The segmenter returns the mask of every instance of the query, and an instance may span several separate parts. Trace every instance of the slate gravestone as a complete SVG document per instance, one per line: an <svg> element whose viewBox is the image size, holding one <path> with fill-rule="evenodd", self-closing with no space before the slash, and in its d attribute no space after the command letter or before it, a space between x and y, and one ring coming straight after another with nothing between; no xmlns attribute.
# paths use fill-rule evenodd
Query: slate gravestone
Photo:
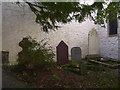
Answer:
<svg viewBox="0 0 120 90"><path fill-rule="evenodd" d="M9 52L7 51L2 51L2 62L3 64L8 63L9 63Z"/></svg>
<svg viewBox="0 0 120 90"><path fill-rule="evenodd" d="M81 51L80 47L73 47L71 50L71 59L74 61L81 61Z"/></svg>
<svg viewBox="0 0 120 90"><path fill-rule="evenodd" d="M62 64L67 63L69 61L68 58L68 47L65 43L64 41L61 41L57 47L56 51L57 49L57 63Z"/></svg>

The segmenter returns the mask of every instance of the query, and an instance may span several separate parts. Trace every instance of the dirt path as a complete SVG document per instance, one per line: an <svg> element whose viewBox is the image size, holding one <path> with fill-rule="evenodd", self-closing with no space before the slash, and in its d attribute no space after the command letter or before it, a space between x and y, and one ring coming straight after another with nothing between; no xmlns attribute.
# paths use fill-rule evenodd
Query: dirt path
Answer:
<svg viewBox="0 0 120 90"><path fill-rule="evenodd" d="M27 85L23 82L18 80L12 76L4 72L2 72L2 88L29 88L31 87Z"/></svg>

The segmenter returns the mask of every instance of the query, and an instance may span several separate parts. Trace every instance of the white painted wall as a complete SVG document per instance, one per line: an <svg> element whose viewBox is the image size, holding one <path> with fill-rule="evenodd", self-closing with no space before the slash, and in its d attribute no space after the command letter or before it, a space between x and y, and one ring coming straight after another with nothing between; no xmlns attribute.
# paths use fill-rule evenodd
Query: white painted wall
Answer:
<svg viewBox="0 0 120 90"><path fill-rule="evenodd" d="M3 51L2 50L2 2L0 0L0 51ZM1 62L1 52L0 53L0 64Z"/></svg>
<svg viewBox="0 0 120 90"><path fill-rule="evenodd" d="M92 31L92 28L96 28L96 30L100 32L97 33L100 34L101 41L100 42L102 43L100 47L101 51L101 55L105 56L109 56L115 58L117 58L117 52L116 54L117 48L118 46L116 45L117 41L117 38L115 37L109 38L107 35L107 30L101 29L101 28L96 26L92 21L88 20L84 21L86 22L80 23L80 24L74 21L65 25L61 25L63 26L58 30L49 32L50 33L46 33L42 31L41 31L40 27L41 26L36 23L35 22L35 17L33 13L28 9L30 8L19 8L19 6L11 3L4 2L3 5L2 11L3 21L3 27L2 32L3 38L2 45L3 45L2 49L5 50L9 51L10 55L9 58L11 62L14 61L16 61L17 57L17 53L21 51L21 49L18 45L18 44L22 39L24 37L29 35L33 38L36 38L37 41L39 41L45 38L47 38L47 39L49 43L53 48L54 53L56 53L56 47L62 39L63 40L64 40L68 46L69 48L69 54L70 56L70 51L72 47L81 47L82 53L82 58L86 55L88 54L88 34L91 29ZM113 49L113 51L111 51L111 46ZM112 45L110 44L113 43ZM112 54L114 55L109 55Z"/></svg>
<svg viewBox="0 0 120 90"><path fill-rule="evenodd" d="M100 27L99 25L97 30L99 31L100 41L100 50L101 56L108 57L116 59L120 59L118 57L118 35L114 36L109 36L108 31L108 26L106 23L106 28L104 28ZM118 23L118 27L120 25L119 21ZM119 31L119 28L118 29Z"/></svg>
<svg viewBox="0 0 120 90"><path fill-rule="evenodd" d="M1 55L2 47L2 4L1 0L0 1L0 89L2 89L2 53Z"/></svg>
<svg viewBox="0 0 120 90"><path fill-rule="evenodd" d="M118 58L120 61L120 20L117 22L119 22L118 31Z"/></svg>

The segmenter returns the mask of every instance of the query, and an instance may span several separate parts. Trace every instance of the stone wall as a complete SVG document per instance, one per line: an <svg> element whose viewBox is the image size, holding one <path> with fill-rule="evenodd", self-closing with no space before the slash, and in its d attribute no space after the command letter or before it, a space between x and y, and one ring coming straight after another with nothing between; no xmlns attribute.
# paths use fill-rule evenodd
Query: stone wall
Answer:
<svg viewBox="0 0 120 90"><path fill-rule="evenodd" d="M56 53L56 47L62 39L68 46L69 48L69 54L70 56L71 48L74 47L80 47L82 52L82 58L84 58L88 53L88 33L94 28L97 30L100 37L100 46L101 52L100 54L107 57L107 56L113 58L117 58L118 52L117 54L118 49L117 42L118 44L117 37L108 37L107 34L107 29L104 29L99 26L95 25L94 24L93 22L87 19L86 20L85 22L79 23L73 21L70 23L63 25L61 24L62 27L55 31L51 31L48 33L43 32L40 28L40 24L39 26L36 22L35 24L35 17L28 7L20 7L17 5L13 3L7 3L4 2L2 7L3 29L2 28L3 32L2 31L3 38L2 45L3 45L2 49L5 51L9 51L9 59L12 63L12 61L16 61L17 57L17 53L21 51L21 49L18 45L18 44L22 39L24 37L29 35L33 38L36 38L37 41L39 41L45 38L47 39L49 43L53 48L54 53Z"/></svg>
<svg viewBox="0 0 120 90"><path fill-rule="evenodd" d="M1 53L2 49L2 3L0 1L0 63L3 63L1 62L2 60L2 51Z"/></svg>
<svg viewBox="0 0 120 90"><path fill-rule="evenodd" d="M118 58L120 61L120 20L117 22L119 22L118 29Z"/></svg>
<svg viewBox="0 0 120 90"><path fill-rule="evenodd" d="M104 28L100 27L99 25L97 30L99 31L100 41L100 50L101 56L108 57L116 59L118 59L118 35L110 36L109 37L108 30L108 26L106 23L106 28ZM119 21L118 23L118 27L120 25ZM119 28L118 29L119 31Z"/></svg>

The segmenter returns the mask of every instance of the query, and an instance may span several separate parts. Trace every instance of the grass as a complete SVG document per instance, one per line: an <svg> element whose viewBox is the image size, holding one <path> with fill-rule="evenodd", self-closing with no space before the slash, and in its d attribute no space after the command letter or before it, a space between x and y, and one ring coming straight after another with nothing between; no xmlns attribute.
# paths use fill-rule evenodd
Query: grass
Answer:
<svg viewBox="0 0 120 90"><path fill-rule="evenodd" d="M85 74L83 75L81 75L81 63L72 62L72 63L64 65L60 67L61 66L56 66L55 68L48 72L48 71L37 72L37 75L33 76L31 76L27 73L26 72L22 73L25 75L20 75L19 73L19 77L20 77L26 82L30 85L35 88L118 88L119 86L118 87L119 82L118 78L120 78L120 76L115 76L113 72L115 70L110 68L109 68L102 65L94 64L87 62L87 64L85 64L87 70ZM11 69L6 67L5 70L11 72L11 70L7 70L7 69ZM12 72L11 74L16 74L16 72ZM29 81L32 80L32 82Z"/></svg>
<svg viewBox="0 0 120 90"><path fill-rule="evenodd" d="M120 62L111 58L103 57L102 57L98 55L87 55L85 58L86 60L91 61L91 60L97 62L95 63L99 62L97 63L101 62L99 63L103 64L101 63L105 64L109 64L109 66L112 65L116 65L120 64ZM103 61L100 60L103 58Z"/></svg>
<svg viewBox="0 0 120 90"><path fill-rule="evenodd" d="M120 62L116 61L108 60L110 61L100 61L92 59L87 60L91 63L95 64L96 63L98 65L103 65L107 67L113 68L117 68L115 69L119 68L120 64Z"/></svg>
<svg viewBox="0 0 120 90"><path fill-rule="evenodd" d="M120 64L120 62L110 60L106 62L103 63L112 64L112 65L115 64Z"/></svg>
<svg viewBox="0 0 120 90"><path fill-rule="evenodd" d="M89 73L86 77L85 84L84 82L83 87L90 88L96 87L97 88L118 88L119 86L119 84L118 77L111 74L109 74L111 73L106 71L100 72L89 71ZM87 83L88 85L89 86L86 85Z"/></svg>

